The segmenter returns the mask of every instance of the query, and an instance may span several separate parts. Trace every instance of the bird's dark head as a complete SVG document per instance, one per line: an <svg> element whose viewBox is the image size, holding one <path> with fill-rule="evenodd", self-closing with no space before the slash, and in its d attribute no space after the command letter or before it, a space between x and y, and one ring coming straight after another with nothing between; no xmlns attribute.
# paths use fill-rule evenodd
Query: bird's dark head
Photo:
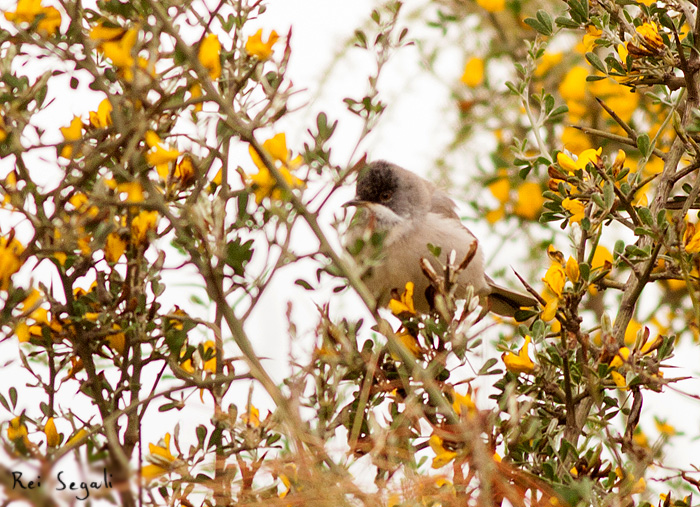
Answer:
<svg viewBox="0 0 700 507"><path fill-rule="evenodd" d="M384 161L376 161L362 169L358 178L355 199L348 204L367 207L376 211L379 206L387 208L397 216L403 218L410 218L423 209L429 199L429 193L428 182L408 171L397 166Z"/></svg>

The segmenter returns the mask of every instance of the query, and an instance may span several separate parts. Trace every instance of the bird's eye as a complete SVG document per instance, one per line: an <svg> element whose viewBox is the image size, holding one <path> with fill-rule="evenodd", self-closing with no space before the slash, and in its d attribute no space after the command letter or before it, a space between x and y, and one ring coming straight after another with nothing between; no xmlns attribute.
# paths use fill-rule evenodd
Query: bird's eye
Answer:
<svg viewBox="0 0 700 507"><path fill-rule="evenodd" d="M393 194L391 191L383 191L379 196L381 201L384 202L390 200Z"/></svg>

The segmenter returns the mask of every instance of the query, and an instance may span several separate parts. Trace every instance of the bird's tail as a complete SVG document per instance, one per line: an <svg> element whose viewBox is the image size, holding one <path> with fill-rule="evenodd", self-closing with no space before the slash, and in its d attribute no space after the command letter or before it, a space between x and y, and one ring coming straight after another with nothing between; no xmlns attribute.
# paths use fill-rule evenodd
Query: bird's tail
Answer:
<svg viewBox="0 0 700 507"><path fill-rule="evenodd" d="M492 280L488 277L487 281L490 289L488 296L488 301L489 309L498 315L512 317L514 316L516 311L520 310L523 307L532 307L537 305L538 301L533 297L529 295L499 286Z"/></svg>

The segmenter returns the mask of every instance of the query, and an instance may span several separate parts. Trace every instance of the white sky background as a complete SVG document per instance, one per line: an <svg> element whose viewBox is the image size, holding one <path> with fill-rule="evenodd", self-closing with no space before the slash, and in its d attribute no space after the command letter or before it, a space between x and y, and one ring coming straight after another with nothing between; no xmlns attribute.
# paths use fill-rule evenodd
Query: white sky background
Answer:
<svg viewBox="0 0 700 507"><path fill-rule="evenodd" d="M367 77L374 71L374 59L370 52L350 48L335 64L331 65L357 27L365 26L371 11L379 3L371 0L269 0L266 14L247 25L248 35L263 27L265 34L274 29L282 36L292 27L292 53L287 76L301 93L291 100L300 110L281 120L278 131L286 131L288 146L293 150L309 138L305 129L314 127L316 114L325 110L330 121L339 120L339 125L331 142L335 163L346 164L359 134L359 119L347 111L342 99L346 97L361 98L368 89ZM456 122L456 111L447 86L462 74L465 53L479 52L476 37L468 44L448 45L437 64L440 79L430 75L420 67L417 47L402 48L390 61L378 82L382 100L389 106L377 128L361 147L360 152L366 151L371 159L386 159L427 177L434 176L433 163L441 149L453 139ZM308 339L317 321L316 305L331 299L330 291L308 292L293 284L298 277L313 279L315 268L303 272L296 266L281 270L248 322L247 330L259 354L270 359L265 362L274 379L280 382L288 375L288 358L291 348L284 316L288 300L294 302L294 320L303 339L295 354L309 349ZM697 402L674 396L666 389L662 395L645 394L642 426L652 439L656 435L651 414L658 414L689 435L697 435L700 410ZM45 118L46 127L54 131L55 141L59 141L58 127L66 125L75 113L87 118L87 112L95 109L103 97L86 89L67 94L54 106L52 118ZM164 294L164 308L177 304L185 307L183 294L190 295L201 282L191 269L167 274L168 288ZM488 258L495 256L493 269L517 263L500 244L490 239L487 222L478 220L468 225L479 238ZM143 443L156 442L167 431L172 431L178 412L170 412L164 416L154 413L153 423L144 425ZM690 369L666 370L667 378L691 374L698 378L697 351L686 345L687 353L678 353L670 363ZM667 463L686 468L700 452L698 443L685 438L675 449ZM351 296L332 296L332 315L352 318L363 313L359 301ZM193 418L181 419L183 436L199 422L207 420L211 415L209 407L201 406ZM411 23L410 36L441 38L441 32L426 27L423 20ZM7 385L16 385L17 368L0 369L0 391L6 393ZM477 157L490 151L493 142L483 136L466 148ZM471 164L455 167L455 181L464 185L473 173ZM254 403L261 406L261 416L271 407L261 388L256 387ZM337 193L332 200L340 213L340 204L352 197L355 189L349 188ZM243 410L248 393L242 386L229 397ZM17 343L0 343L0 357L12 357ZM694 380L680 384L686 392L700 393L699 381ZM404 7L405 13L426 4L428 0L409 0ZM294 240L303 246L312 235L301 228ZM320 217L332 239L332 212ZM476 401L481 408L490 408L491 402L484 391ZM0 11L15 7L15 1L0 0ZM0 160L0 179L13 167ZM39 401L24 398L20 404L30 407ZM484 336L485 341L496 340L496 330ZM491 347L485 347L484 354L496 355ZM4 234L8 224L0 223Z"/></svg>

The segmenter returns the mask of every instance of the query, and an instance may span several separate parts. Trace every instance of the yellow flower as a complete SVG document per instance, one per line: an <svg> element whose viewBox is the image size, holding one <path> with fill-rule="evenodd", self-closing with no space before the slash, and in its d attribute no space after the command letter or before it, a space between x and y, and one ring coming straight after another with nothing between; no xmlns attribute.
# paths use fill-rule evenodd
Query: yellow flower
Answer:
<svg viewBox="0 0 700 507"><path fill-rule="evenodd" d="M246 52L250 55L255 57L262 61L268 60L271 56L273 51L273 46L279 38L278 34L273 29L269 36L267 42L263 42L262 39L263 30L259 29L256 33L248 38L245 45Z"/></svg>
<svg viewBox="0 0 700 507"><path fill-rule="evenodd" d="M47 445L50 447L57 447L60 442L60 437L56 429L55 423L53 417L48 419L48 420L44 428L44 432L47 438Z"/></svg>
<svg viewBox="0 0 700 507"><path fill-rule="evenodd" d="M201 84L196 83L190 87L189 92L191 96L191 99L198 99L202 97L202 91ZM197 102L194 106L194 111L199 112L203 110L202 102Z"/></svg>
<svg viewBox="0 0 700 507"><path fill-rule="evenodd" d="M624 165L626 158L626 152L620 148L613 162L612 169L614 174L617 174Z"/></svg>
<svg viewBox="0 0 700 507"><path fill-rule="evenodd" d="M569 70L559 86L559 92L561 96L567 103L572 102L583 102L586 97L586 79L589 73L585 67L581 66L574 66Z"/></svg>
<svg viewBox="0 0 700 507"><path fill-rule="evenodd" d="M638 445L645 448L649 448L649 443L648 438L644 432L638 427L636 427L634 433L633 437L633 441Z"/></svg>
<svg viewBox="0 0 700 507"><path fill-rule="evenodd" d="M618 368L624 364L629 358L631 352L630 352L629 348L625 347L621 347L613 359L610 363L611 368Z"/></svg>
<svg viewBox="0 0 700 507"><path fill-rule="evenodd" d="M81 139L83 124L81 118L75 115L68 127L60 127L60 130L66 143L72 143ZM71 158L73 155L73 144L66 144L62 149L60 155L65 158Z"/></svg>
<svg viewBox="0 0 700 507"><path fill-rule="evenodd" d="M21 259L21 255L24 249L20 242L15 238L12 232L6 237L0 237L0 290L7 290L9 286L11 276L18 271L22 267L23 263Z"/></svg>
<svg viewBox="0 0 700 507"><path fill-rule="evenodd" d="M496 13L505 10L505 0L477 0L477 4L488 12Z"/></svg>
<svg viewBox="0 0 700 507"><path fill-rule="evenodd" d="M250 404L247 413L241 415L241 419L243 423L250 427L255 428L260 427L259 411L254 405Z"/></svg>
<svg viewBox="0 0 700 507"><path fill-rule="evenodd" d="M473 415L477 412L477 408L472 399L470 394L462 395L458 393L453 389L452 394L453 401L452 406L457 415Z"/></svg>
<svg viewBox="0 0 700 507"><path fill-rule="evenodd" d="M534 72L534 77L541 77L545 75L552 68L562 61L563 56L562 52L552 53L546 51L540 59L539 59L537 67Z"/></svg>
<svg viewBox="0 0 700 507"><path fill-rule="evenodd" d="M216 373L216 357L215 344L213 340L208 340L203 343L203 350L205 354L209 351L211 351L211 358L205 361L203 366L203 370L210 373Z"/></svg>
<svg viewBox="0 0 700 507"><path fill-rule="evenodd" d="M284 498L288 495L292 488L292 484L298 482L298 475L297 468L296 464L292 463L284 466L286 473L280 473L279 476L285 488L282 492L278 493L278 498Z"/></svg>
<svg viewBox="0 0 700 507"><path fill-rule="evenodd" d="M177 305L175 305L173 310L171 311L171 315L184 318L189 318L189 315ZM183 320L175 318L176 319L169 319L168 322L174 329L181 330L184 328Z"/></svg>
<svg viewBox="0 0 700 507"><path fill-rule="evenodd" d="M464 69L463 74L460 80L465 85L472 88L480 86L483 82L484 78L484 62L482 58L473 57L466 62Z"/></svg>
<svg viewBox="0 0 700 507"><path fill-rule="evenodd" d="M592 147L588 136L580 130L573 127L565 127L562 133L561 138L562 146L571 153L580 153L591 148Z"/></svg>
<svg viewBox="0 0 700 507"><path fill-rule="evenodd" d="M222 168L220 168L212 179L211 184L215 186L220 186L222 183L223 176L223 172Z"/></svg>
<svg viewBox="0 0 700 507"><path fill-rule="evenodd" d="M577 283L580 277L580 272L578 262L574 258L570 256L566 263L565 270L568 279L573 283Z"/></svg>
<svg viewBox="0 0 700 507"><path fill-rule="evenodd" d="M612 370L611 375L615 383L619 389L623 390L627 390L628 388L627 386L625 377L617 371L613 371Z"/></svg>
<svg viewBox="0 0 700 507"><path fill-rule="evenodd" d="M564 256L562 252L557 250L553 244L548 245L546 253L550 260L561 265L564 265Z"/></svg>
<svg viewBox="0 0 700 507"><path fill-rule="evenodd" d="M131 229L131 239L133 244L137 246L143 245L146 241L148 232L156 230L158 219L158 215L157 211L147 211L143 210L132 220Z"/></svg>
<svg viewBox="0 0 700 507"><path fill-rule="evenodd" d="M104 22L101 21L96 25L91 30L89 35L90 39L99 41L110 40L114 40L120 38L127 31L123 28L118 26L114 27L110 27L104 26Z"/></svg>
<svg viewBox="0 0 700 507"><path fill-rule="evenodd" d="M633 318L629 323L625 332L624 341L625 345L633 345L636 341L637 336L638 332L642 329L642 325Z"/></svg>
<svg viewBox="0 0 700 507"><path fill-rule="evenodd" d="M102 101L101 101L96 112L91 111L89 114L89 120L91 125L96 128L105 128L112 125L111 111L113 110L111 103L107 97Z"/></svg>
<svg viewBox="0 0 700 507"><path fill-rule="evenodd" d="M397 335L398 340L410 351L413 356L417 358L421 356L422 351L415 337L408 332L407 330L403 330L400 334ZM391 354L395 360L400 361L400 356Z"/></svg>
<svg viewBox="0 0 700 507"><path fill-rule="evenodd" d="M695 224L691 222L688 222L685 229L683 237L684 248L687 253L696 253L700 252L700 228L696 228Z"/></svg>
<svg viewBox="0 0 700 507"><path fill-rule="evenodd" d="M503 170L499 172L499 178L492 183L488 185L488 188L497 200L502 204L506 203L509 199L510 187L510 183L507 177L507 172Z"/></svg>
<svg viewBox="0 0 700 507"><path fill-rule="evenodd" d="M18 343L24 343L29 341L31 336L30 327L24 322L20 322L15 325L14 332L18 339Z"/></svg>
<svg viewBox="0 0 700 507"><path fill-rule="evenodd" d="M644 176L650 176L653 174L658 174L664 170L664 161L657 157L651 157L647 163L644 167Z"/></svg>
<svg viewBox="0 0 700 507"><path fill-rule="evenodd" d="M149 165L156 167L158 174L163 178L167 177L168 171L168 164L176 160L180 155L179 151L163 143L157 134L153 131L147 131L145 137L146 142L149 148L149 151L146 155L146 159Z"/></svg>
<svg viewBox="0 0 700 507"><path fill-rule="evenodd" d="M24 315L25 314L30 311L29 317L40 323L44 323L48 324L48 321L46 317L47 311L45 308L41 308L40 306L43 300L41 292L34 287L26 298L25 298L21 304L21 309Z"/></svg>
<svg viewBox="0 0 700 507"><path fill-rule="evenodd" d="M119 69L124 69L129 71L131 78L133 78L133 71L131 70L135 64L135 60L132 55L132 51L136 43L138 36L138 28L131 28L124 33L119 39L104 42L99 46L104 56L111 60L113 65ZM126 81L132 81L128 77Z"/></svg>
<svg viewBox="0 0 700 507"><path fill-rule="evenodd" d="M196 175L194 167L191 156L185 155L182 159L176 166L173 175L174 180L179 181L181 187L186 187L190 185L193 181Z"/></svg>
<svg viewBox="0 0 700 507"><path fill-rule="evenodd" d="M576 162L564 153L560 151L557 155L557 161L562 168L572 173L578 170L585 170L589 163L598 164L600 156L602 152L602 148L594 149L591 148L583 151L578 156Z"/></svg>
<svg viewBox="0 0 700 507"><path fill-rule="evenodd" d="M581 221L585 216L585 206L580 200L567 198L562 201L562 207L570 213L572 214L569 218L570 223L577 223Z"/></svg>
<svg viewBox="0 0 700 507"><path fill-rule="evenodd" d="M629 121L636 110L639 102L639 95L630 88L619 83L612 79L605 79L589 83L589 88L592 94L605 101L608 106L615 111L622 120Z"/></svg>
<svg viewBox="0 0 700 507"><path fill-rule="evenodd" d="M618 54L623 65L623 66L626 65L627 55L628 57L629 53L627 46L627 42L623 43L616 46L616 51Z"/></svg>
<svg viewBox="0 0 700 507"><path fill-rule="evenodd" d="M127 242L116 232L111 232L107 237L104 252L105 258L109 264L113 264L118 261L126 250Z"/></svg>
<svg viewBox="0 0 700 507"><path fill-rule="evenodd" d="M63 447L68 449L80 446L84 443L87 436L88 432L84 427L78 431L71 437L68 440Z"/></svg>
<svg viewBox="0 0 700 507"><path fill-rule="evenodd" d="M406 283L404 291L398 300L392 298L389 302L389 308L395 316L404 313L416 314L413 301L414 283L410 281Z"/></svg>
<svg viewBox="0 0 700 507"><path fill-rule="evenodd" d="M76 192L78 193L73 194L69 200L69 202L75 209L75 210L81 214L86 214L92 218L96 217L99 213L99 209L95 206L90 205L88 196L81 192Z"/></svg>
<svg viewBox="0 0 700 507"><path fill-rule="evenodd" d="M602 36L602 31L593 25L588 25L586 28L586 33L583 35L582 40L574 49L582 54L592 51L595 46L595 40Z"/></svg>
<svg viewBox="0 0 700 507"><path fill-rule="evenodd" d="M592 269L602 268L606 269L608 265L612 266L613 258L611 252L604 246L598 245L592 259L591 265Z"/></svg>
<svg viewBox="0 0 700 507"><path fill-rule="evenodd" d="M23 23L33 24L38 16L42 16L37 26L37 32L46 35L52 35L56 33L61 23L61 13L53 6L41 7L41 0L19 0L14 12L5 12L5 19L16 24Z"/></svg>
<svg viewBox="0 0 700 507"><path fill-rule="evenodd" d="M677 432L675 427L669 424L665 421L660 421L662 420L655 419L655 425L658 431L663 435L668 436L674 436Z"/></svg>
<svg viewBox="0 0 700 507"><path fill-rule="evenodd" d="M646 489L646 482L644 478L642 477L634 484L630 492L630 494L638 494L642 493L647 490Z"/></svg>
<svg viewBox="0 0 700 507"><path fill-rule="evenodd" d="M432 468L436 469L441 468L449 463L457 456L456 452L445 449L443 445L443 440L438 435L434 434L429 439L429 445L436 455L433 459L432 464Z"/></svg>
<svg viewBox="0 0 700 507"><path fill-rule="evenodd" d="M637 33L640 35L644 42L653 49L657 50L661 50L665 47L663 39L659 34L658 28L654 22L649 23L645 23L640 26L636 28Z"/></svg>
<svg viewBox="0 0 700 507"><path fill-rule="evenodd" d="M29 442L27 425L22 422L22 416L17 416L11 420L9 424L7 429L8 439L16 443L20 442L28 446Z"/></svg>
<svg viewBox="0 0 700 507"><path fill-rule="evenodd" d="M148 481L152 480L168 473L173 470L178 463L177 458L170 452L170 443L171 437L170 433L166 433L163 439L157 444L149 443L149 450L150 454L145 458L151 463L141 468L141 476Z"/></svg>
<svg viewBox="0 0 700 507"><path fill-rule="evenodd" d="M491 224L494 224L505 217L505 210L503 205L502 205L496 209L488 211L485 216L486 220Z"/></svg>
<svg viewBox="0 0 700 507"><path fill-rule="evenodd" d="M112 324L112 329L117 332L113 334L107 336L107 342L110 348L122 355L123 355L125 347L125 336L123 332L121 332L122 327L115 323Z"/></svg>
<svg viewBox="0 0 700 507"><path fill-rule="evenodd" d="M221 70L222 70L220 57L221 49L221 44L216 34L208 34L204 39L201 44L198 55L198 58L203 67L208 71L211 79L214 80L218 79L221 75Z"/></svg>
<svg viewBox="0 0 700 507"><path fill-rule="evenodd" d="M512 352L507 352L502 354L502 358L507 370L515 374L522 373L531 374L535 368L535 364L530 360L528 352L529 345L531 341L531 337L529 335L525 337L525 341L517 356Z"/></svg>
<svg viewBox="0 0 700 507"><path fill-rule="evenodd" d="M561 297L564 287L566 279L564 270L561 264L555 262L551 264L542 280L546 285L557 297Z"/></svg>
<svg viewBox="0 0 700 507"><path fill-rule="evenodd" d="M537 220L545 200L542 194L542 189L538 183L530 182L525 182L518 189L518 199L514 208L514 213L524 219L529 220Z"/></svg>
<svg viewBox="0 0 700 507"><path fill-rule="evenodd" d="M291 154L287 148L286 141L286 135L283 133L279 133L272 138L264 142L262 146L280 172L287 184L293 187L299 187L304 183L290 172L301 164L301 156L291 159ZM265 197L269 197L274 200L279 200L281 197L281 190L277 186L277 181L270 173L260 157L253 147L249 145L249 153L254 163L258 169L258 173L248 176L252 184L257 204L261 203Z"/></svg>
<svg viewBox="0 0 700 507"><path fill-rule="evenodd" d="M557 298L553 298L548 301L543 310L541 314L541 319L546 322L553 320L556 314L558 307L559 302Z"/></svg>
<svg viewBox="0 0 700 507"><path fill-rule="evenodd" d="M127 202L136 203L144 201L143 188L137 180L136 182L127 182L116 184L112 187L108 181L108 187L115 189L119 193L125 193L127 194L126 198Z"/></svg>

